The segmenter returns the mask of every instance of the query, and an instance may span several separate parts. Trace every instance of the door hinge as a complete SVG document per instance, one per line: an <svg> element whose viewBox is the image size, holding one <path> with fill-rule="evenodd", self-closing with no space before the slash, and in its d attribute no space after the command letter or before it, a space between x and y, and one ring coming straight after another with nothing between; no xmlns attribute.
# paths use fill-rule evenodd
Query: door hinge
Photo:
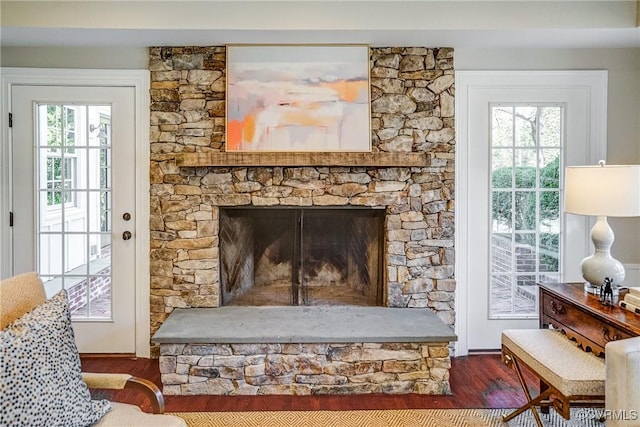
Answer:
<svg viewBox="0 0 640 427"><path fill-rule="evenodd" d="M13 124L13 118L12 113L8 113L8 120L9 128L11 128Z"/></svg>
<svg viewBox="0 0 640 427"><path fill-rule="evenodd" d="M13 227L13 212L10 212L9 215L9 226L12 227Z"/></svg>

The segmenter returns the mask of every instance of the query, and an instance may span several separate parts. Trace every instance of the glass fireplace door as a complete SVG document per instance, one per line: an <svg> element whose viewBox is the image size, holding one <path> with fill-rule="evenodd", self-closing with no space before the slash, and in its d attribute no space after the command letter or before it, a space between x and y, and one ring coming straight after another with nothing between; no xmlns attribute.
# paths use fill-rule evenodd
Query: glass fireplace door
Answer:
<svg viewBox="0 0 640 427"><path fill-rule="evenodd" d="M349 208L345 209L327 209L319 208L297 209L276 208L258 209L234 209L221 210L220 221L220 234L222 297L222 305L359 305L371 306L382 305L382 244L384 211L380 210Z"/></svg>

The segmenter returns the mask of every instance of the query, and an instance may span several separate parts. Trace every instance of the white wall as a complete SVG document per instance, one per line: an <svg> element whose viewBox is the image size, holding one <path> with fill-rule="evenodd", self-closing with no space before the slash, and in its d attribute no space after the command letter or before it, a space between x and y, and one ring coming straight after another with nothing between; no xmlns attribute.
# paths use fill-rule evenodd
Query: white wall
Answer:
<svg viewBox="0 0 640 427"><path fill-rule="evenodd" d="M489 49L467 48L455 48L455 69L460 70L501 70L529 69L533 70L576 69L607 69L609 74L608 131L608 164L640 164L640 48L600 49L515 49L493 48ZM148 65L147 48L71 48L3 47L0 52L0 65L16 67L101 68L146 69ZM610 222L616 234L616 241L613 248L613 255L625 264L640 264L640 218L612 218ZM424 46L430 46L429 40L425 40Z"/></svg>
<svg viewBox="0 0 640 427"><path fill-rule="evenodd" d="M112 48L98 47L12 47L2 46L0 50L0 65L4 67L64 68L114 69L147 69L149 60L148 49L136 47Z"/></svg>

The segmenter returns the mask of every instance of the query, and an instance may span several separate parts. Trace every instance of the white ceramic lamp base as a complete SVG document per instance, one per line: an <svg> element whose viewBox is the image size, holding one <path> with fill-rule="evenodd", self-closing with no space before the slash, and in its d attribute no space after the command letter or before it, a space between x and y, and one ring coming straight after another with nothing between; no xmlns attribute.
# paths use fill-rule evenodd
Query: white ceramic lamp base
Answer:
<svg viewBox="0 0 640 427"><path fill-rule="evenodd" d="M581 263L582 275L587 282L585 289L595 292L599 291L599 288L606 277L612 278L612 287L618 287L623 283L625 276L625 270L623 265L617 260L611 256L610 250L615 238L614 232L609 225L605 216L598 216L597 221L591 231L591 236L595 249L594 254L584 259Z"/></svg>

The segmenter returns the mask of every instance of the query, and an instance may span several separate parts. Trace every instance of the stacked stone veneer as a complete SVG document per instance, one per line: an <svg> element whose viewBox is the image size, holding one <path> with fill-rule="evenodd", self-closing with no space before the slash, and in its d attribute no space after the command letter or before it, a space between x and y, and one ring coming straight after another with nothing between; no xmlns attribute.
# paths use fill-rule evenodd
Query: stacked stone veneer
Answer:
<svg viewBox="0 0 640 427"><path fill-rule="evenodd" d="M224 151L225 121L225 47L157 47L150 50L151 90L151 184L150 193L151 219L151 325L152 335L175 308L218 307L220 298L218 219L220 206L365 206L385 209L385 304L390 307L430 307L447 324L454 325L454 150L455 152L453 49L405 48L371 48L371 107L372 147L374 152L424 152L429 162L427 167L381 167L365 166L343 167L199 167L177 168L175 158L176 153ZM214 353L220 348L227 360L185 353L165 355L176 358L177 378L190 382L185 366L213 368L209 363L235 363L250 366L268 356L234 354L231 347L212 346ZM379 379L396 374L384 370L384 362L380 358L381 369L375 373L358 371L357 364L352 375L335 374L335 382L354 375L371 375ZM320 359L334 364L334 359L321 352ZM234 365L224 369L246 370Z"/></svg>
<svg viewBox="0 0 640 427"><path fill-rule="evenodd" d="M219 344L213 345L161 344L160 369L164 386L163 392L168 395L196 395L205 394L222 395L291 394L295 395L383 393L388 394L416 393L423 394L450 394L449 379L450 358L447 343L409 343L381 344L353 343L349 344Z"/></svg>

